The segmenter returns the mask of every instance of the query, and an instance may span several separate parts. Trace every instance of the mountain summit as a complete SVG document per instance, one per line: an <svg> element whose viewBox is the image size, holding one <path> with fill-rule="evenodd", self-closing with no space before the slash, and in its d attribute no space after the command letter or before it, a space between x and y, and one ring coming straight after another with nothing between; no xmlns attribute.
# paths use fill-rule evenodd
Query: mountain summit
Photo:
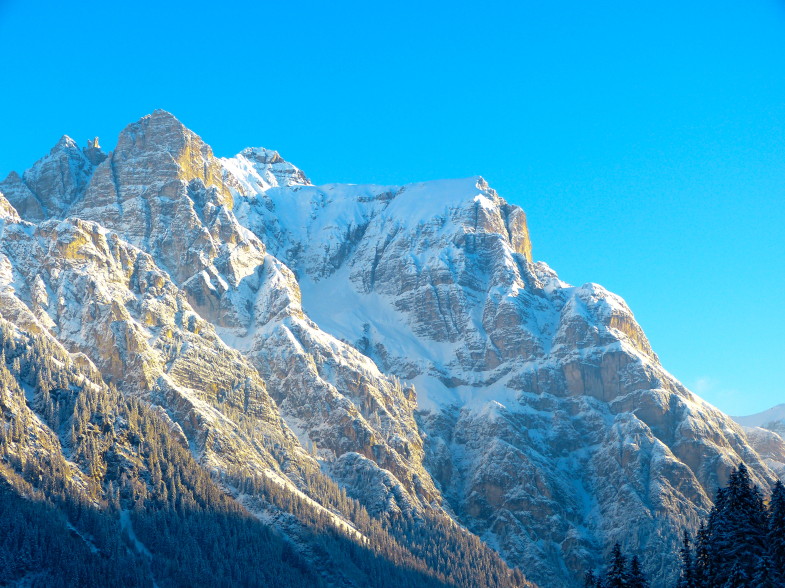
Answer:
<svg viewBox="0 0 785 588"><path fill-rule="evenodd" d="M587 570L599 567L615 543L638 555L654 586L667 586L676 578L682 528L694 530L735 465L746 463L753 481L767 487L777 476L770 466L785 462L785 445L761 458L740 426L687 390L664 369L625 301L596 284L568 285L546 263L534 261L525 213L507 202L480 177L392 186L330 184L318 187L275 151L251 147L230 158L216 158L209 146L168 112L159 110L126 127L109 155L94 142L83 150L66 137L22 175L13 173L1 183L0 308L3 348L3 481L11 494L45 501L60 514L51 534L73 532L89 553L121 551L139 564L139 583L171 578L179 540L209 561L232 561L233 555L212 556L182 521L211 520L247 540L281 541L296 582L337 585L516 585L577 586ZM220 566L200 578L208 584L227 582ZM92 512L90 525L72 515L78 503ZM164 519L171 530L164 541L150 531ZM116 535L130 547L120 549L107 538Z"/></svg>

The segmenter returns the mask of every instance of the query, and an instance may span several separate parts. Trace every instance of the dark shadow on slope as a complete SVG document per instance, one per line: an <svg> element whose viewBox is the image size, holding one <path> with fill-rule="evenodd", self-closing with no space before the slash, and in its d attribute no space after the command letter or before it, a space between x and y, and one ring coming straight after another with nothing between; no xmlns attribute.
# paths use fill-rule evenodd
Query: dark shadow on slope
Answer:
<svg viewBox="0 0 785 588"><path fill-rule="evenodd" d="M175 508L142 510L131 513L132 531L121 527L120 512L73 505L54 506L50 501L25 499L4 481L0 481L0 585L7 585L25 579L33 587L98 586L150 587L154 582L160 587L223 586L339 586L443 587L448 585L420 572L405 568L332 531L301 533L298 539L303 540L318 562L328 561L332 569L319 569L296 553L287 540L253 517L241 513L186 511Z"/></svg>

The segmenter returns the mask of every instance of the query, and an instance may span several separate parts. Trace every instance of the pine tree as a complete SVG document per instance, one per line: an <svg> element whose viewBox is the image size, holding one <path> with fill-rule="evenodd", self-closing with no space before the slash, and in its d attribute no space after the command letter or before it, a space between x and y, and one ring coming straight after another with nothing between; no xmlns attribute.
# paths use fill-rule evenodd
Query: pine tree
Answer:
<svg viewBox="0 0 785 588"><path fill-rule="evenodd" d="M631 560L627 583L626 585L630 588L648 588L648 582L641 570L640 563L636 554Z"/></svg>
<svg viewBox="0 0 785 588"><path fill-rule="evenodd" d="M770 568L770 560L768 556L764 557L760 558L756 566L753 570L752 583L751 585L757 588L774 588L783 584L773 581Z"/></svg>
<svg viewBox="0 0 785 588"><path fill-rule="evenodd" d="M735 562L746 578L751 578L754 572L761 564L760 560L766 556L765 540L766 536L766 514L759 489L751 483L748 471L743 463L731 473L727 487L719 491L709 522L709 530L710 580L717 584L729 580Z"/></svg>
<svg viewBox="0 0 785 588"><path fill-rule="evenodd" d="M707 527L702 521L696 536L696 544L693 562L693 579L695 587L701 587L708 586L711 569L711 557L709 551L709 535Z"/></svg>
<svg viewBox="0 0 785 588"><path fill-rule="evenodd" d="M785 486L778 480L773 487L768 508L767 535L767 541L769 560L769 569L772 580L781 584L785 584Z"/></svg>
<svg viewBox="0 0 785 588"><path fill-rule="evenodd" d="M599 580L592 570L586 572L584 579L584 588L599 588L600 584Z"/></svg>
<svg viewBox="0 0 785 588"><path fill-rule="evenodd" d="M742 564L738 560L732 566L731 571L726 580L723 584L719 584L724 588L751 588L750 580Z"/></svg>
<svg viewBox="0 0 785 588"><path fill-rule="evenodd" d="M693 560L693 556L688 532L684 529L683 536L683 545L680 551L680 555L682 563L680 577L677 584L677 588L695 588L695 564Z"/></svg>
<svg viewBox="0 0 785 588"><path fill-rule="evenodd" d="M628 575L626 563L626 559L622 553L618 541L614 546L611 555L611 562L603 584L604 588L625 588L628 584Z"/></svg>

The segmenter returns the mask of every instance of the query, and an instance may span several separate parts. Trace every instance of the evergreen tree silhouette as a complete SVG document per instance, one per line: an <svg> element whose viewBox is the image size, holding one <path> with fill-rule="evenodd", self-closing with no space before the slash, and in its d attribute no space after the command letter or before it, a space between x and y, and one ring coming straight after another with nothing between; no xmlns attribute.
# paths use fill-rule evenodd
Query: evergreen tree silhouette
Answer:
<svg viewBox="0 0 785 588"><path fill-rule="evenodd" d="M680 576L677 584L677 588L696 588L695 567L689 534L685 529L683 535L683 542L680 554L682 565Z"/></svg>
<svg viewBox="0 0 785 588"><path fill-rule="evenodd" d="M611 562L603 584L604 588L627 588L629 576L626 567L626 559L621 552L620 544L617 542L614 546L611 555Z"/></svg>
<svg viewBox="0 0 785 588"><path fill-rule="evenodd" d="M647 580L642 572L639 561L637 556L633 556L631 562L626 586L630 588L648 588L649 585Z"/></svg>
<svg viewBox="0 0 785 588"><path fill-rule="evenodd" d="M708 528L709 536L710 581L717 585L731 581L735 566L739 568L737 576L751 579L755 570L761 567L761 559L766 556L765 540L767 531L766 514L759 489L750 481L748 469L741 463L738 468L732 472L727 487L718 491L715 506L710 515Z"/></svg>
<svg viewBox="0 0 785 588"><path fill-rule="evenodd" d="M696 543L693 564L693 579L695 587L701 587L708 586L712 570L711 562L711 556L709 548L709 532L704 522L701 522L699 529L696 535Z"/></svg>
<svg viewBox="0 0 785 588"><path fill-rule="evenodd" d="M768 508L767 543L769 558L769 569L771 580L785 585L785 486L778 480L773 487Z"/></svg>
<svg viewBox="0 0 785 588"><path fill-rule="evenodd" d="M745 566L739 562L737 560L733 565L725 583L717 584L723 588L751 588L752 586L750 579L745 570Z"/></svg>
<svg viewBox="0 0 785 588"><path fill-rule="evenodd" d="M586 572L584 579L584 588L600 588L600 579L596 576L592 570Z"/></svg>
<svg viewBox="0 0 785 588"><path fill-rule="evenodd" d="M752 581L751 585L757 588L773 588L781 586L783 585L780 583L775 583L772 578L770 567L770 560L768 556L760 558L753 572Z"/></svg>
<svg viewBox="0 0 785 588"><path fill-rule="evenodd" d="M707 526L702 523L693 544L685 530L681 551L681 569L677 588L736 588L740 587L761 588L785 587L785 487L779 480L773 487L768 507L766 509L760 490L752 482L748 471L743 463L730 474L727 486L718 490L713 508L710 513Z"/></svg>

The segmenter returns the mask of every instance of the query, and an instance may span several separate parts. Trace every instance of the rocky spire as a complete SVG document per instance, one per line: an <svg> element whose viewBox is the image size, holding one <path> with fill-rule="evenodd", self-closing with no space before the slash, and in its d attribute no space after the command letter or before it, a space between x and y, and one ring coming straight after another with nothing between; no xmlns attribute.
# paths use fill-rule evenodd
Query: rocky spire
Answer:
<svg viewBox="0 0 785 588"><path fill-rule="evenodd" d="M35 223L50 218L59 218L66 214L74 202L81 197L93 172L93 163L69 136L63 135L47 155L39 160L21 176L13 171L0 185L0 189L24 219Z"/></svg>
<svg viewBox="0 0 785 588"><path fill-rule="evenodd" d="M119 136L116 147L105 161L98 166L84 197L72 211L73 215L88 220L93 220L114 231L133 244L151 253L158 264L171 274L177 284L186 288L195 307L213 322L235 325L246 320L235 315L248 313L235 307L222 297L240 281L242 271L234 266L236 248L244 248L243 259L251 268L263 264L264 245L241 227L232 213L235 192L242 193L242 188L235 178L227 173L208 145L169 112L157 110L125 128Z"/></svg>
<svg viewBox="0 0 785 588"><path fill-rule="evenodd" d="M105 160L107 156L100 146L98 136L87 142L87 147L82 149L86 158L90 161L93 166L97 166Z"/></svg>

